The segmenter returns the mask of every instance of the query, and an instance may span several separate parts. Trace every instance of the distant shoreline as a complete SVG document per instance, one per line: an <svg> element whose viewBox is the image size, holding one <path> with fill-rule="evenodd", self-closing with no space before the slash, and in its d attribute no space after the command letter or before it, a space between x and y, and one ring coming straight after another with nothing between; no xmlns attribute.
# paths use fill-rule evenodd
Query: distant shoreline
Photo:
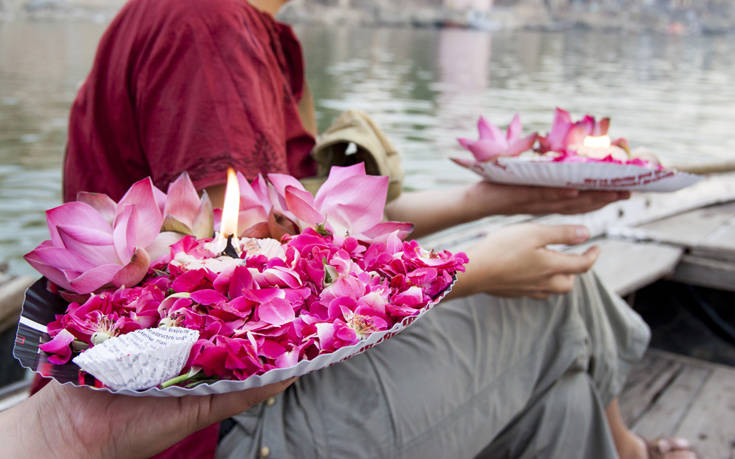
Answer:
<svg viewBox="0 0 735 459"><path fill-rule="evenodd" d="M578 29L612 32L642 33L651 32L680 35L735 33L735 6L724 0L699 0L690 5L683 0L668 0L668 6L661 6L662 1L652 2L659 6L644 6L651 2L641 1L637 7L622 7L623 0L588 0L584 2L572 2L568 0L496 0L496 6L487 13L475 11L460 11L434 6L423 6L425 2L415 0L396 6L396 2L376 0L352 6L350 1L341 2L347 6L326 5L323 0L292 0L278 18L291 24L312 24L326 26L346 25L351 26L415 27L424 28L455 27L492 31L505 30L531 30L551 32ZM109 21L125 0L0 0L0 22L24 20L74 21L103 23Z"/></svg>

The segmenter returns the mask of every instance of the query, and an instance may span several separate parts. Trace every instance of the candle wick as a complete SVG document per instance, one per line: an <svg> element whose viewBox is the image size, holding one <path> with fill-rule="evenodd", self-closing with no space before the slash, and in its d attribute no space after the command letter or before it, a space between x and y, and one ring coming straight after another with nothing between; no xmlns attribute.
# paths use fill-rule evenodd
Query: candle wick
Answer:
<svg viewBox="0 0 735 459"><path fill-rule="evenodd" d="M227 244L223 252L222 253L233 258L240 258L240 257L232 242L233 235L229 235L228 237L227 235Z"/></svg>

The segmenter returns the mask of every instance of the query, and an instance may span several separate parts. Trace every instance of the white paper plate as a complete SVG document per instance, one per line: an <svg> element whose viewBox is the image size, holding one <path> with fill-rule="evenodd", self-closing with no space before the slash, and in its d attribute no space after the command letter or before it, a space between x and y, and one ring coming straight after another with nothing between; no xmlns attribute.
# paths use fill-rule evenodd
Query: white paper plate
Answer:
<svg viewBox="0 0 735 459"><path fill-rule="evenodd" d="M661 192L671 192L697 183L703 177L668 169L658 170L632 165L624 165L612 163L589 162L583 163L539 161L530 160L523 158L502 157L494 161L486 162L454 161L492 182L507 184L559 187L594 190L619 190Z"/></svg>

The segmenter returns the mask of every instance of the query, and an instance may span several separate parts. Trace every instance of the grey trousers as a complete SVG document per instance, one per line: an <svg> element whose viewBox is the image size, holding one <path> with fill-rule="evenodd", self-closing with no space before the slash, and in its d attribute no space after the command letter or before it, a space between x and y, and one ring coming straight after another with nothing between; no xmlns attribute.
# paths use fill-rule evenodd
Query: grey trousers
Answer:
<svg viewBox="0 0 735 459"><path fill-rule="evenodd" d="M617 457L604 415L604 408L619 394L631 365L641 357L649 340L649 331L643 320L618 297L605 288L593 273L579 276L573 292L544 301L499 298L483 295L442 303L401 334L352 359L300 378L293 386L270 403L264 403L235 417L236 427L219 443L219 458L245 458L267 453L271 458L459 458L485 457L612 458Z"/></svg>

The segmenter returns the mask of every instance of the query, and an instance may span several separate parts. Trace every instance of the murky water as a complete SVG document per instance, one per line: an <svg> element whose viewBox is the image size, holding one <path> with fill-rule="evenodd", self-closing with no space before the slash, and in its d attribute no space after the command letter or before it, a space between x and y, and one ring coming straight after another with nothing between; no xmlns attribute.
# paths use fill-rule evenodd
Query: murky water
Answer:
<svg viewBox="0 0 735 459"><path fill-rule="evenodd" d="M298 27L297 31L304 43L308 76L317 101L318 121L323 130L342 109L360 108L372 114L404 155L407 187L416 189L475 181L473 174L448 162L448 156L464 154L456 147L456 136L473 136L476 118L481 113L497 124L506 124L517 111L529 130L547 130L555 106L563 106L578 115L588 112L614 118L610 135L627 137L634 146L644 145L672 164L687 164L735 158L735 41L725 36L696 37L634 36L588 32L553 34L522 32L495 34L464 30L334 29ZM60 167L65 142L68 110L76 90L89 69L103 25L72 23L0 23L0 262L6 261L13 272L32 272L19 257L47 237L43 211L59 203L61 182Z"/></svg>

